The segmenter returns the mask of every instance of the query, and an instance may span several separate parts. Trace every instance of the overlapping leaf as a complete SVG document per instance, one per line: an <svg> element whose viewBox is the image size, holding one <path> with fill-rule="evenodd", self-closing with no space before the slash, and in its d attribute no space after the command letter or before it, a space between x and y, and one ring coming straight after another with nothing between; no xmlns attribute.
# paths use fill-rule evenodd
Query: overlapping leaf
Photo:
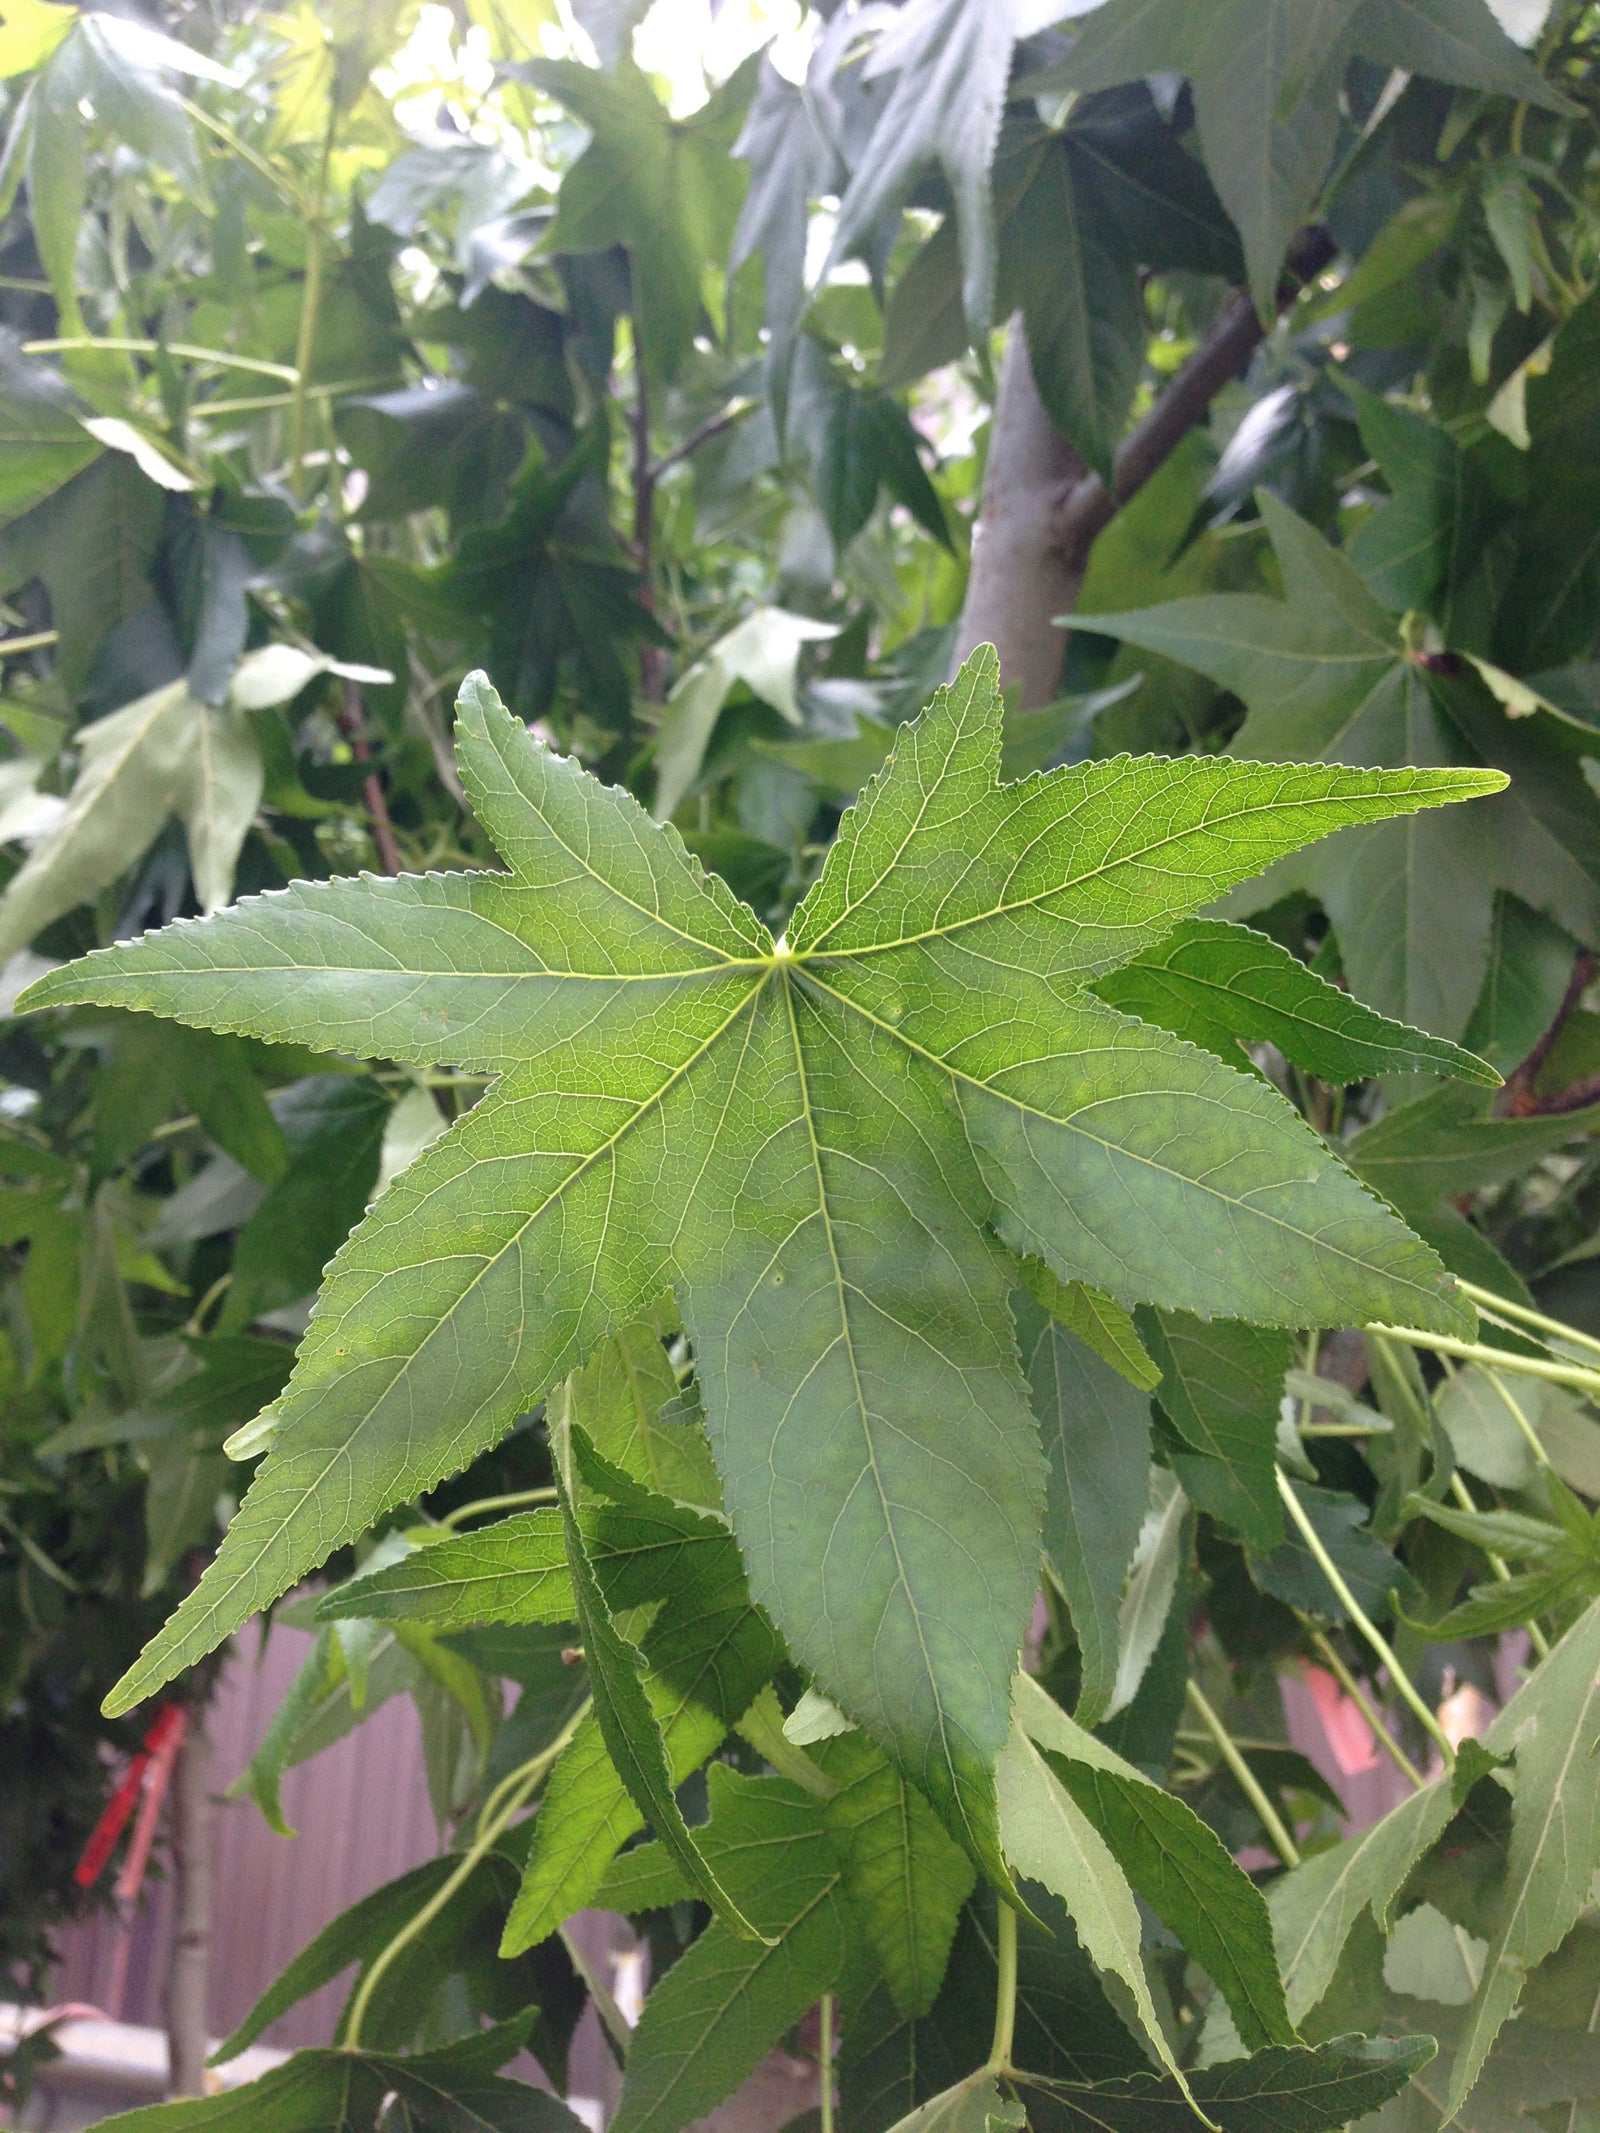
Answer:
<svg viewBox="0 0 1600 2133"><path fill-rule="evenodd" d="M1487 962L1496 889L1514 889L1585 938L1600 926L1599 814L1577 768L1576 752L1554 718L1513 721L1463 662L1408 641L1396 616L1377 603L1348 558L1265 491L1261 505L1284 579L1285 603L1250 594L1178 600L1135 613L1096 616L1094 628L1196 668L1241 697L1251 714L1232 745L1245 758L1494 766L1512 778L1511 789L1452 815L1385 824L1293 861L1233 906L1245 910L1302 885L1320 898L1336 928L1347 975L1358 998L1384 1013L1444 1039L1459 1038L1473 1012Z"/></svg>
<svg viewBox="0 0 1600 2133"><path fill-rule="evenodd" d="M1244 242L1251 288L1263 316L1271 316L1280 268L1291 237L1306 219L1328 174L1340 123L1340 101L1346 65L1354 55L1454 84L1510 95L1560 109L1563 101L1501 31L1483 0L1248 0L1224 0L1200 10L1181 0L1108 0L1087 19L1071 52L1050 73L1052 85L1094 90L1174 71L1189 76L1205 165Z"/></svg>
<svg viewBox="0 0 1600 2133"><path fill-rule="evenodd" d="M1326 830L1493 789L1492 774L1116 760L998 785L999 702L987 652L914 728L852 815L783 944L632 804L535 745L479 680L466 687L459 729L463 779L512 873L308 884L107 952L42 981L32 1005L91 999L426 1065L441 1059L501 1076L494 1091L391 1186L333 1265L259 1476L210 1571L116 1697L132 1703L381 1513L453 1470L672 1286L691 1338L724 1500L758 1601L819 1685L892 1752L973 1854L998 1874L993 1766L1007 1732L1010 1677L1035 1586L1043 1461L1014 1347L1006 1241L1118 1299L1295 1324L1398 1319L1450 1330L1473 1323L1430 1254L1345 1174L1270 1088L1090 998L1080 989L1231 885Z"/></svg>

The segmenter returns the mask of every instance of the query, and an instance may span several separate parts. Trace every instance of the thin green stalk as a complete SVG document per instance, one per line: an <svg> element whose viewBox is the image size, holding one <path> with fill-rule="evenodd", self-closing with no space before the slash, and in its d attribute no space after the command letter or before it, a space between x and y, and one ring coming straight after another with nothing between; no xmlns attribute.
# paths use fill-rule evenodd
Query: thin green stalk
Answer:
<svg viewBox="0 0 1600 2133"><path fill-rule="evenodd" d="M1549 1471L1553 1470L1548 1454L1519 1400L1498 1373L1491 1373L1495 1389L1508 1408L1538 1467Z"/></svg>
<svg viewBox="0 0 1600 2133"><path fill-rule="evenodd" d="M1457 1285L1474 1303L1487 1313L1514 1321L1548 1335L1587 1349L1600 1356L1600 1338L1588 1335L1577 1328L1458 1277Z"/></svg>
<svg viewBox="0 0 1600 2133"><path fill-rule="evenodd" d="M252 168L289 202L299 215L307 213L307 202L285 172L255 150L224 122L190 98L180 98L187 115L224 144L229 150Z"/></svg>
<svg viewBox="0 0 1600 2133"><path fill-rule="evenodd" d="M182 359L249 372L293 383L297 375L292 367L260 359L248 358L193 344L177 342L159 342L153 339L80 335L31 341L23 345L25 354L43 354L59 352L122 352L152 355L164 352Z"/></svg>
<svg viewBox="0 0 1600 2133"><path fill-rule="evenodd" d="M1469 1514L1476 1515L1478 1507L1460 1473L1456 1472L1451 1475L1451 1489L1459 1506ZM1532 1646L1540 1659L1548 1657L1550 1649L1548 1641L1538 1623L1530 1619L1526 1626ZM1492 1551L1484 1550L1495 1580L1508 1583L1512 1576L1509 1567L1502 1557Z"/></svg>
<svg viewBox="0 0 1600 2133"><path fill-rule="evenodd" d="M1369 1700L1357 1679L1328 1637L1319 1629L1306 1622L1312 1643L1322 1661L1360 1712L1377 1740L1412 1786L1421 1790L1428 1782L1390 1731L1381 1714Z"/></svg>
<svg viewBox="0 0 1600 2133"><path fill-rule="evenodd" d="M835 2001L832 1994L824 1994L820 2004L819 2058L818 2063L820 2087L820 2133L834 2133L835 2115L834 2080L835 2034Z"/></svg>
<svg viewBox="0 0 1600 2133"><path fill-rule="evenodd" d="M1456 1753L1438 1720L1399 1661L1389 1643L1359 1604L1281 1468L1277 1475L1279 1493L1305 1543L1349 1617L1388 1671L1396 1689L1442 1754L1446 1768L1453 1768Z"/></svg>
<svg viewBox="0 0 1600 2133"><path fill-rule="evenodd" d="M1018 1927L1016 1911L1002 1901L998 1916L996 2010L992 2045L986 2069L993 2075L1009 2071L1015 2030L1018 1959Z"/></svg>
<svg viewBox="0 0 1600 2133"><path fill-rule="evenodd" d="M465 1520L496 1511L512 1509L527 1505L542 1505L558 1501L558 1491L554 1485L479 1499L459 1507L440 1518L438 1523L442 1528L453 1530Z"/></svg>
<svg viewBox="0 0 1600 2133"><path fill-rule="evenodd" d="M590 1709L587 1697L545 1749L507 1776L490 1795L481 1812L475 1837L452 1873L385 1946L363 1978L353 2000L343 2040L344 2049L359 2050L361 2030L377 1986L392 1964L441 1912L525 1806Z"/></svg>
<svg viewBox="0 0 1600 2133"><path fill-rule="evenodd" d="M12 657L34 650L54 646L59 640L59 633L53 629L35 632L0 642L0 657Z"/></svg>
<svg viewBox="0 0 1600 2133"><path fill-rule="evenodd" d="M298 499L304 498L307 399L309 375L315 350L321 300L326 240L327 184L339 108L336 99L330 101L330 110L319 162L315 194L308 221L306 264L296 349L292 404L290 409L289 476L291 493Z"/></svg>
<svg viewBox="0 0 1600 2133"><path fill-rule="evenodd" d="M1185 1690L1188 1699L1226 1764L1260 1819L1273 1845L1288 1868L1295 1868L1301 1863L1302 1855L1291 1833L1213 1707L1195 1682L1191 1678Z"/></svg>
<svg viewBox="0 0 1600 2133"><path fill-rule="evenodd" d="M229 415L268 411L275 408L292 406L295 395L291 389L280 393L248 397L197 401L190 408L191 417ZM349 394L371 390L387 382L379 378L330 381L306 386L305 394L307 401L323 402Z"/></svg>
<svg viewBox="0 0 1600 2133"><path fill-rule="evenodd" d="M1480 1343L1466 1341L1421 1329L1375 1324L1365 1330L1416 1348L1477 1363L1490 1370L1500 1370L1569 1386L1593 1396L1600 1395L1600 1371L1518 1355Z"/></svg>

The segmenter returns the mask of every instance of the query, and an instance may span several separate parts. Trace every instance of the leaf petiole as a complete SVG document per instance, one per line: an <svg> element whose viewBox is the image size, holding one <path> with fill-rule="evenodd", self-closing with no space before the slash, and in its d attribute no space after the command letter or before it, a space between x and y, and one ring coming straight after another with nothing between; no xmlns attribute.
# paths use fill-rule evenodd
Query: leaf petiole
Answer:
<svg viewBox="0 0 1600 2133"><path fill-rule="evenodd" d="M993 2041L986 2069L993 2075L1009 2071L1015 2031L1018 1960L1018 1924L1016 1911L1002 1901L998 1915L996 2007Z"/></svg>
<svg viewBox="0 0 1600 2133"><path fill-rule="evenodd" d="M1191 1677L1186 1686L1186 1696L1240 1787L1255 1810L1275 1848L1287 1867L1294 1868L1301 1863L1302 1856L1288 1828L1208 1699Z"/></svg>
<svg viewBox="0 0 1600 2133"><path fill-rule="evenodd" d="M1325 1633L1302 1618L1318 1655L1364 1718L1375 1737L1410 1784L1417 1790L1423 1789L1428 1781L1390 1731L1381 1714L1369 1700L1356 1677Z"/></svg>
<svg viewBox="0 0 1600 2133"><path fill-rule="evenodd" d="M1308 1513L1280 1468L1276 1476L1280 1495L1305 1544L1348 1615L1388 1671L1395 1687L1440 1751L1447 1770L1454 1767L1455 1748L1378 1627L1365 1612L1322 1541Z"/></svg>
<svg viewBox="0 0 1600 2133"><path fill-rule="evenodd" d="M516 1818L591 1710L591 1699L585 1698L552 1741L541 1751L502 1780L483 1804L475 1837L456 1868L383 1949L361 1981L353 1999L341 2044L351 2052L359 2048L361 2030L378 1983L399 1956L436 1918Z"/></svg>
<svg viewBox="0 0 1600 2133"><path fill-rule="evenodd" d="M501 1510L510 1510L529 1505L543 1505L558 1502L559 1492L555 1486L548 1486L478 1499L461 1506L441 1517L437 1522L440 1528L453 1531L465 1520Z"/></svg>
<svg viewBox="0 0 1600 2133"><path fill-rule="evenodd" d="M1481 1364L1492 1371L1505 1371L1572 1387L1594 1397L1600 1394L1600 1370L1515 1354L1482 1343L1463 1340L1443 1334L1385 1324L1372 1324L1365 1330L1425 1350Z"/></svg>

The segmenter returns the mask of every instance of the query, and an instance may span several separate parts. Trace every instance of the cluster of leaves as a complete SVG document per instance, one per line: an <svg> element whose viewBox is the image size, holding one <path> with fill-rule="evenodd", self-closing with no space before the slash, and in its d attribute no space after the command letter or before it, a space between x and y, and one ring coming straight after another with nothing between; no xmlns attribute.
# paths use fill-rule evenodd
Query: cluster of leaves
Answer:
<svg viewBox="0 0 1600 2133"><path fill-rule="evenodd" d="M136 2125L539 2127L567 2114L500 2070L526 2044L559 2088L577 2015L593 1999L626 2066L621 2116L669 2133L726 2099L774 2041L819 2052L844 2126L1287 2127L1579 2124L1600 2094L1592 1733L1600 1596L1590 1105L1600 1090L1588 944L1600 938L1593 10L1556 6L1530 56L1477 0L940 1L820 9L804 87L753 60L677 115L629 49L642 6L576 4L600 66L567 55L544 0L471 0L427 90L433 130L396 118L427 29L401 5L169 13L165 28L22 0L0 9L9 134L0 172L2 954L29 1010L0 1025L5 1332L0 1534L9 1716L42 1786L6 1789L4 1955L33 1964L100 1792L100 1743L130 1746L169 1681L200 1697L227 1637L314 1571L326 1581L279 1611L314 1633L306 1664L241 1783L281 1828L280 1777L396 1692L416 1699L446 1852L332 1923L223 2049L357 1964L339 2040L244 2093L136 2115ZM992 395L990 324L1017 312L1043 407L1121 508L1094 546L1054 704L1002 707L990 656L947 679ZM1309 1661L1368 1699L1415 1796L1361 1837L1286 1738L1276 1674ZM631 2034L564 1929L595 1903L638 1921L655 1983ZM1459 1756L1431 1711L1516 1626L1548 1657ZM1289 305L1244 379L1192 399L1211 335ZM1122 449L1173 391L1187 411L1152 479ZM1265 1841L1288 1870L1248 1877L1232 1856Z"/></svg>

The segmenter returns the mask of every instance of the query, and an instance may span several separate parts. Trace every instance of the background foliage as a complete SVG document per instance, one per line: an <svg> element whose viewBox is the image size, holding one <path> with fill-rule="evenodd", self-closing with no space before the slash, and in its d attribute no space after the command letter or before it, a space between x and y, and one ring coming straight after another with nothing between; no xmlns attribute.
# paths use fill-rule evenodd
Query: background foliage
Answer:
<svg viewBox="0 0 1600 2133"><path fill-rule="evenodd" d="M1047 1558L1026 1699L999 1767L1006 1854L1024 1892L1010 2089L983 2070L1011 1926L887 1726L851 1730L751 1602L700 1423L704 1367L669 1308L616 1327L587 1370L458 1475L353 1520L317 1596L287 1603L316 1646L247 1779L270 1818L282 1773L397 1692L416 1698L446 1853L330 1927L233 2041L359 1958L344 2058L304 2054L244 2123L368 2128L392 2091L421 2126L450 2094L507 2127L555 2110L495 2072L526 2038L556 2081L585 1992L558 1928L595 1900L642 1922L658 1982L628 2053L623 2115L665 2133L717 2103L780 2037L836 2059L840 2119L871 2133L946 2092L941 2116L1146 2127L1195 2101L1223 2125L1527 2126L1577 2133L1600 2106L1592 1736L1600 1428L1594 1421L1600 912L1600 334L1593 9L1357 0L797 7L766 58L706 38L716 68L617 0L96 11L0 4L0 515L0 946L8 997L57 962L288 883L497 865L490 821L457 775L451 705L472 667L559 752L630 794L778 934L819 875L846 808L971 642L1001 643L1004 776L1134 754L1451 772L1480 798L1344 828L1231 891L1228 902L1095 978L1098 998L1272 1085L1500 1317L1462 1354L1418 1305L1409 1342L1275 1268L1230 1303L1131 1285L1119 1306L1032 1260L1012 1308L1047 1461ZM328 1036L337 999L265 1033L161 1022L83 996L1 1024L0 1951L34 1988L107 1784L102 1751L135 1748L154 1706L107 1720L99 1701L195 1584L263 1451L322 1269L373 1199L480 1097L492 1062L410 1034ZM1418 1789L1375 1833L1353 1839L1285 1737L1275 1675L1311 1660L1381 1707ZM1029 507L1002 448L1030 395L1062 450L1037 566L1010 594L1076 617L1042 690L1023 680L970 553ZM1479 1748L1440 1739L1436 1708L1464 1683L1500 1692L1526 1629L1536 1663ZM607 1678L641 1682L660 1769L617 1773L630 1723ZM1336 2039L1357 2031L1439 2039L1381 2062ZM1253 1845L1272 1925L1225 1855ZM562 1480L576 1538L539 1502Z"/></svg>

